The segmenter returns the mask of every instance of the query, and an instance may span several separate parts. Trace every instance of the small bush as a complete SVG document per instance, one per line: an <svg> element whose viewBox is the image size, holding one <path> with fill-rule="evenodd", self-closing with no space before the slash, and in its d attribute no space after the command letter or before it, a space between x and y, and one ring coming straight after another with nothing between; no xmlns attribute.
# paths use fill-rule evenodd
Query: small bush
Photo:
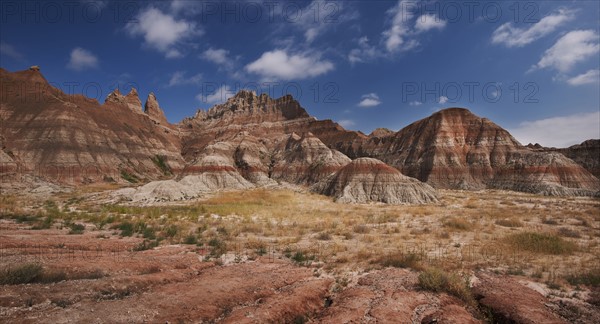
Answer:
<svg viewBox="0 0 600 324"><path fill-rule="evenodd" d="M444 222L444 226L458 230L469 230L472 228L472 224L469 222L465 220L452 217Z"/></svg>
<svg viewBox="0 0 600 324"><path fill-rule="evenodd" d="M354 226L353 229L354 232L360 234L365 234L369 232L370 230L371 229L367 226L363 224L359 224Z"/></svg>
<svg viewBox="0 0 600 324"><path fill-rule="evenodd" d="M549 218L544 217L542 218L542 222L543 224L552 225L558 225L558 222L556 220Z"/></svg>
<svg viewBox="0 0 600 324"><path fill-rule="evenodd" d="M23 284L33 282L42 272L42 265L29 263L14 267L8 267L4 269L0 270L0 284L6 285Z"/></svg>
<svg viewBox="0 0 600 324"><path fill-rule="evenodd" d="M52 226L54 222L54 218L50 216L47 216L43 221L37 224L32 227L33 230L50 229Z"/></svg>
<svg viewBox="0 0 600 324"><path fill-rule="evenodd" d="M159 245L159 241L157 240L146 240L145 238L145 240L135 247L134 246L134 251L142 251L152 249L158 246Z"/></svg>
<svg viewBox="0 0 600 324"><path fill-rule="evenodd" d="M495 224L500 226L507 227L521 227L524 225L523 224L520 220L513 218L509 218L511 219L500 219L495 221Z"/></svg>
<svg viewBox="0 0 600 324"><path fill-rule="evenodd" d="M152 162L162 171L164 175L172 175L172 171L171 169L166 162L166 156L162 155L155 155L155 156L151 158Z"/></svg>
<svg viewBox="0 0 600 324"><path fill-rule="evenodd" d="M581 236L579 232L575 230L570 229L565 227L562 227L558 229L558 233L560 236L574 238L580 238Z"/></svg>
<svg viewBox="0 0 600 324"><path fill-rule="evenodd" d="M420 255L414 253L410 253L406 254L400 252L396 252L396 253L384 256L374 261L374 263L378 263L385 267L408 268L418 270L422 270L423 268L420 262L422 259Z"/></svg>
<svg viewBox="0 0 600 324"><path fill-rule="evenodd" d="M330 234L327 232L321 232L315 237L319 240L331 240L332 238L331 234Z"/></svg>
<svg viewBox="0 0 600 324"><path fill-rule="evenodd" d="M572 242L567 241L558 236L543 233L529 232L523 232L510 235L505 237L505 241L515 248L531 252L549 254L557 255L562 254L571 254L577 250L577 246Z"/></svg>
<svg viewBox="0 0 600 324"><path fill-rule="evenodd" d="M171 238L178 234L179 228L177 227L178 226L173 224L168 226L164 229L164 233L166 237L170 237Z"/></svg>
<svg viewBox="0 0 600 324"><path fill-rule="evenodd" d="M12 267L7 267L1 270L0 271L0 284L11 285L33 283L52 283L66 280L68 275L62 270L54 270L56 269L45 270L40 264L28 263Z"/></svg>
<svg viewBox="0 0 600 324"><path fill-rule="evenodd" d="M138 183L140 180L137 176L124 170L122 170L121 173L121 178L131 183Z"/></svg>
<svg viewBox="0 0 600 324"><path fill-rule="evenodd" d="M128 222L124 222L120 224L116 227L121 231L121 236L126 237L132 236L134 233L134 226L132 223Z"/></svg>
<svg viewBox="0 0 600 324"><path fill-rule="evenodd" d="M67 226L70 228L69 234L81 234L84 232L85 228L84 224L72 223Z"/></svg>
<svg viewBox="0 0 600 324"><path fill-rule="evenodd" d="M194 245L198 243L197 237L195 235L191 234L187 235L189 236L186 236L183 242L185 244Z"/></svg>
<svg viewBox="0 0 600 324"><path fill-rule="evenodd" d="M600 269L596 269L595 271L586 272L586 273L574 274L564 277L571 285L583 285L595 287L600 287Z"/></svg>
<svg viewBox="0 0 600 324"><path fill-rule="evenodd" d="M425 290L436 292L444 292L454 296L462 300L469 305L475 305L475 300L469 288L467 279L461 278L458 274L448 273L438 268L431 267L420 273L418 278L420 287Z"/></svg>

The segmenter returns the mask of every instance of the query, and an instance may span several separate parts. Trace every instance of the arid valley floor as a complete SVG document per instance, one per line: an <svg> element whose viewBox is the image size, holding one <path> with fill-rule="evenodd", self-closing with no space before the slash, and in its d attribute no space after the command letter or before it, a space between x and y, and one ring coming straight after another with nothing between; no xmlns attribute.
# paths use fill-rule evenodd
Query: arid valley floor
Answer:
<svg viewBox="0 0 600 324"><path fill-rule="evenodd" d="M600 201L595 198L558 198L503 191L464 191L440 190L440 203L423 205L347 204L336 203L330 198L298 190L263 189L228 191L187 202L141 207L114 201L104 188L90 187L76 193L40 194L34 198L3 194L0 227L0 266L2 270L0 293L0 316L5 323L30 322L60 323L73 322L170 322L296 322L440 322L455 323L505 321L524 323L597 322L600 318Z"/></svg>

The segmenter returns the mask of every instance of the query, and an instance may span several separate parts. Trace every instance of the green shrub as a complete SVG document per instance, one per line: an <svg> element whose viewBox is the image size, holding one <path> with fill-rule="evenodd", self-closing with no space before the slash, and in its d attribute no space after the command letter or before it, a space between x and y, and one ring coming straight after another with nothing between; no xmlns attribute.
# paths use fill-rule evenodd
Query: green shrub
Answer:
<svg viewBox="0 0 600 324"><path fill-rule="evenodd" d="M124 170L121 170L121 177L125 180L131 183L138 183L140 180L137 176Z"/></svg>
<svg viewBox="0 0 600 324"><path fill-rule="evenodd" d="M117 228L120 230L121 230L121 236L126 237L132 236L134 233L134 226L132 223L128 222L124 222L120 224L119 224Z"/></svg>
<svg viewBox="0 0 600 324"><path fill-rule="evenodd" d="M151 158L152 162L162 171L164 175L172 175L172 171L171 169L166 162L166 156L162 155L155 155L155 156Z"/></svg>

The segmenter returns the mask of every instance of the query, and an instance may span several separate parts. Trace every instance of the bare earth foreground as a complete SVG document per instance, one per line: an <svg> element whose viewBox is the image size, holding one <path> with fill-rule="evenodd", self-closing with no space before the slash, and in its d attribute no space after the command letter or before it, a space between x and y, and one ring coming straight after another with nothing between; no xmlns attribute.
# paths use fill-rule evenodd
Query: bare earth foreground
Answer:
<svg viewBox="0 0 600 324"><path fill-rule="evenodd" d="M321 196L300 191L261 189L223 193L186 203L141 207L113 201L108 193L91 188L81 194L65 193L39 197L1 196L0 243L0 323L19 323L226 322L359 323L363 322L432 323L514 322L519 323L600 323L600 200L596 198L557 198L502 191L440 191L439 203L417 206L396 206L380 204L340 204Z"/></svg>

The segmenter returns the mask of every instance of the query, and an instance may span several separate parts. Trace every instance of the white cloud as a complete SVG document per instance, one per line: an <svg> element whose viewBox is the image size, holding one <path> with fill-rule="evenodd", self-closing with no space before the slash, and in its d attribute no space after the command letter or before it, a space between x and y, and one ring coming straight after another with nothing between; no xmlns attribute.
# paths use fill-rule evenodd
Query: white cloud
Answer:
<svg viewBox="0 0 600 324"><path fill-rule="evenodd" d="M138 13L135 20L128 23L125 28L131 36L143 36L145 44L165 54L166 58L178 58L183 56L180 51L175 48L181 41L194 35L199 35L202 33L196 29L196 24L182 19L177 20L174 16L164 13L160 10L152 7L148 7Z"/></svg>
<svg viewBox="0 0 600 324"><path fill-rule="evenodd" d="M408 22L412 19L414 15L409 8L411 3L409 1L401 0L395 6L388 10L388 14L392 16L391 25L388 29L383 32L384 41L386 49L390 52L405 51L416 47L419 43L415 39L409 40L408 37L410 36L411 32Z"/></svg>
<svg viewBox="0 0 600 324"><path fill-rule="evenodd" d="M438 100L439 105L440 104L444 104L447 103L449 99L445 96L440 96Z"/></svg>
<svg viewBox="0 0 600 324"><path fill-rule="evenodd" d="M562 25L569 21L573 20L575 16L573 10L561 9L556 12L543 18L528 28L515 28L511 22L506 23L497 28L492 35L492 43L499 44L509 47L521 47L531 43L555 31Z"/></svg>
<svg viewBox="0 0 600 324"><path fill-rule="evenodd" d="M361 97L362 99L358 104L359 107L374 107L379 105L383 102L381 102L379 96L375 93L371 93L364 95Z"/></svg>
<svg viewBox="0 0 600 324"><path fill-rule="evenodd" d="M595 112L556 117L533 121L522 122L517 128L510 130L514 137L525 145L529 143L539 143L544 146L551 147L567 147L581 142L588 139L596 138L600 138L600 112Z"/></svg>
<svg viewBox="0 0 600 324"><path fill-rule="evenodd" d="M196 99L204 103L213 104L220 103L224 102L235 95L235 91L226 85L223 85L213 93L208 95L202 94L197 95Z"/></svg>
<svg viewBox="0 0 600 324"><path fill-rule="evenodd" d="M289 54L284 50L274 50L263 53L261 57L255 61L247 65L244 69L248 72L260 75L263 79L274 80L283 80L304 79L317 76L328 72L334 69L334 65L330 61L322 60L319 55L312 55L307 53Z"/></svg>
<svg viewBox="0 0 600 324"><path fill-rule="evenodd" d="M346 119L338 121L338 124L345 128L348 128L354 126L356 123L354 121Z"/></svg>
<svg viewBox="0 0 600 324"><path fill-rule="evenodd" d="M600 79L600 70L596 69L596 70L591 69L584 73L571 78L566 81L571 85L575 86L599 83Z"/></svg>
<svg viewBox="0 0 600 324"><path fill-rule="evenodd" d="M425 14L421 16L416 20L415 28L417 32L425 32L434 29L438 29L440 30L445 28L447 23L446 21L441 19L437 16L429 14Z"/></svg>
<svg viewBox="0 0 600 324"><path fill-rule="evenodd" d="M6 56L10 57L17 60L21 60L23 59L23 55L13 46L9 44L4 42L0 42L0 54Z"/></svg>
<svg viewBox="0 0 600 324"><path fill-rule="evenodd" d="M423 103L419 101L412 101L408 103L410 104L408 105L413 106L421 106Z"/></svg>
<svg viewBox="0 0 600 324"><path fill-rule="evenodd" d="M182 71L176 71L172 76L169 82L168 87L176 86L181 85L189 85L198 84L201 82L202 78L202 74L197 74L190 77L185 77L186 72Z"/></svg>
<svg viewBox="0 0 600 324"><path fill-rule="evenodd" d="M72 49L70 56L70 59L67 65L68 68L76 71L80 71L91 68L96 68L98 65L98 59L94 54L89 51L79 47Z"/></svg>
<svg viewBox="0 0 600 324"><path fill-rule="evenodd" d="M382 52L374 46L369 44L369 40L367 36L363 36L358 39L358 48L352 49L348 55L348 59L351 64L366 62L371 61L377 58L382 56Z"/></svg>
<svg viewBox="0 0 600 324"><path fill-rule="evenodd" d="M292 10L285 3L276 7L282 12L277 12L279 16L287 17L286 21L303 33L304 38L307 43L311 43L320 36L329 30L338 27L343 23L356 19L359 15L354 11L349 9L346 5L344 1L334 0L313 0L305 7L298 11Z"/></svg>
<svg viewBox="0 0 600 324"><path fill-rule="evenodd" d="M229 56L229 51L224 49L218 49L210 48L201 54L201 58L213 63L217 64L221 68L223 68L227 70L233 68L233 60Z"/></svg>
<svg viewBox="0 0 600 324"><path fill-rule="evenodd" d="M600 47L598 34L592 30L576 30L568 33L561 37L552 47L545 51L544 55L537 64L532 69L552 68L562 72L568 72L576 64L596 55L600 52Z"/></svg>

